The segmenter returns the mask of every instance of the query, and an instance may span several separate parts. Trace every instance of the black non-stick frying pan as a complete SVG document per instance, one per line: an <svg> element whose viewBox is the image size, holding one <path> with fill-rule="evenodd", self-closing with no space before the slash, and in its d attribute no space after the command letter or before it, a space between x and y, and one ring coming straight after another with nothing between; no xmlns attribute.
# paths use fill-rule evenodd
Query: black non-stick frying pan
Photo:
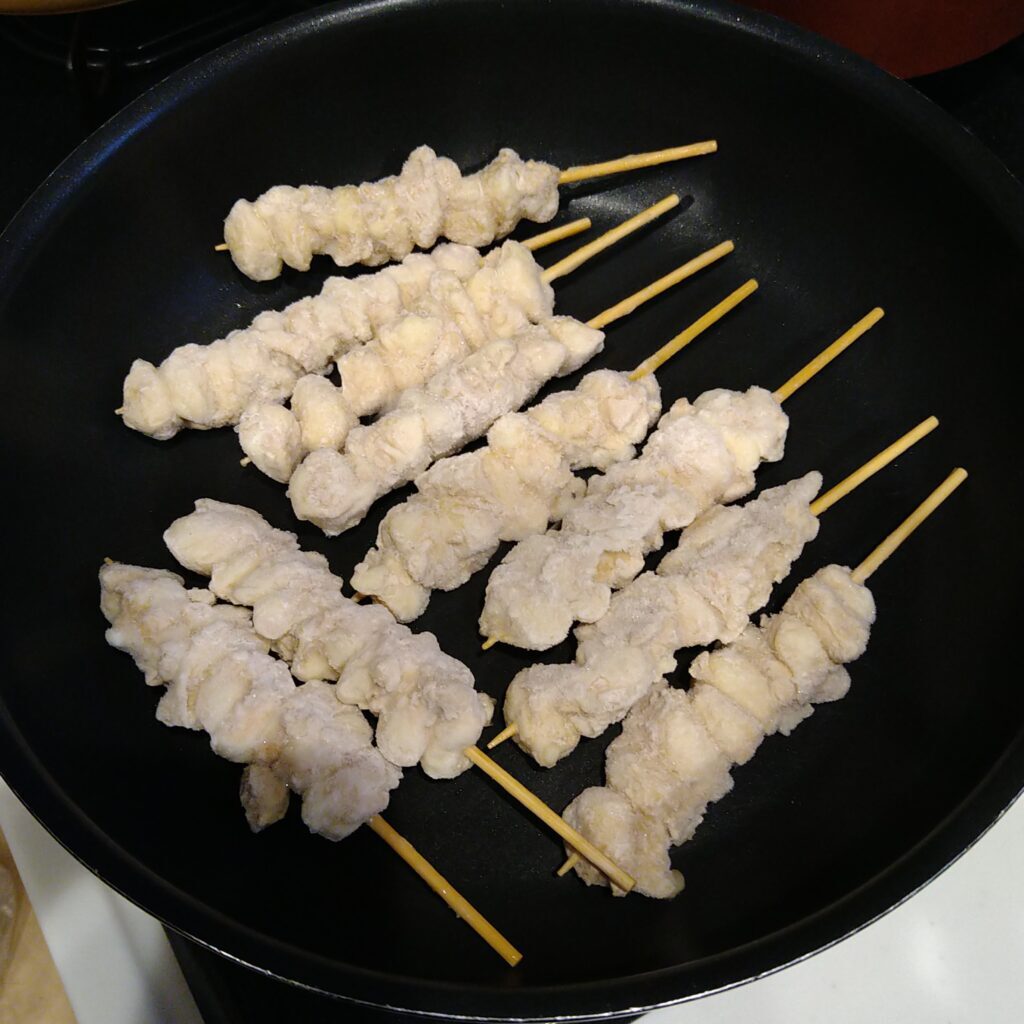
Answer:
<svg viewBox="0 0 1024 1024"><path fill-rule="evenodd" d="M612 1014L695 996L775 969L839 939L905 898L969 846L1013 799L1024 779L1024 694L1013 658L1020 568L1018 386L1012 370L1024 276L1024 205L1018 185L973 139L909 89L847 53L768 18L725 6L662 2L399 2L318 11L245 39L188 68L128 108L60 166L5 233L0 252L0 334L3 340L7 596L0 696L0 766L11 785L60 841L118 890L195 940L276 976L355 1000L452 1016L542 1018ZM613 329L598 365L627 368L751 275L761 290L662 373L666 400L717 386L775 385L876 303L888 311L880 325L788 404L792 425L786 460L763 470L762 487L819 467L832 482L932 411L943 427L826 516L793 579L833 560L854 564L958 463L971 469L970 481L872 580L880 617L847 699L822 708L790 738L769 739L676 859L689 884L677 900L619 899L554 875L561 846L477 771L441 783L409 770L387 816L526 953L520 968L508 969L366 829L337 846L307 834L295 814L258 837L249 834L237 802L238 767L214 758L202 735L161 727L152 716L156 699L127 657L105 646L95 576L102 557L171 568L160 533L200 495L251 505L347 573L372 541L380 513L333 542L293 519L282 488L239 463L231 432L191 433L162 444L128 431L113 414L131 358L161 359L178 343L210 340L318 287L331 265L254 286L212 249L230 202L279 182L343 183L394 173L411 147L424 141L472 168L505 144L563 166L710 137L720 140L718 155L566 190L562 219L588 214L603 227L674 189L688 199L669 223L633 239L564 283L561 309L586 317L724 237L736 240L736 253ZM529 657L506 648L480 653L476 625L486 573L456 593L436 596L423 621L495 697ZM601 776L604 741L589 741L558 768L544 773L509 743L498 759L557 808Z"/></svg>

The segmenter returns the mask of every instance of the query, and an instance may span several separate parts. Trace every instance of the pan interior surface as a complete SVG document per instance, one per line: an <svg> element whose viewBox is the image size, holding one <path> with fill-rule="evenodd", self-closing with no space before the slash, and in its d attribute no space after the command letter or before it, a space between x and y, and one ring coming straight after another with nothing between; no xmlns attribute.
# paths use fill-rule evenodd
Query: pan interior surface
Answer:
<svg viewBox="0 0 1024 1024"><path fill-rule="evenodd" d="M991 638L1011 633L1010 577L1023 555L1013 502L1022 474L1008 419L1018 391L1010 366L1024 253L1020 192L994 161L907 88L839 51L770 19L730 9L653 2L383 3L312 14L217 53L141 99L69 160L19 216L0 248L0 320L10 384L2 413L8 465L10 628L0 683L1 765L15 789L64 843L120 890L195 939L284 979L380 1005L482 1018L604 1015L711 991L770 970L835 940L893 905L960 853L1008 803L1024 775L1024 695ZM339 845L308 835L297 814L254 838L238 806L239 767L215 758L203 735L163 728L152 717L156 699L128 658L105 645L95 575L102 558L174 569L160 535L201 496L248 505L322 553L345 579L373 541L382 513L410 491L386 499L358 528L333 540L294 520L283 487L240 465L232 431L190 432L162 444L127 430L113 413L131 359L161 360L176 344L211 340L319 288L333 265L255 285L212 250L231 202L280 182L338 184L394 174L411 148L423 142L473 169L503 146L564 166L708 138L719 140L717 155L564 189L560 221L588 214L603 228L674 190L685 198L677 215L613 250L557 287L560 311L586 318L722 239L734 239L736 253L614 327L593 367L629 368L752 275L760 291L660 374L664 403L714 387L775 386L875 304L888 312L881 324L787 405L792 423L785 459L759 474L762 489L819 468L828 486L932 412L943 427L822 519L821 532L772 601L776 609L798 580L831 561L854 565L956 465L967 465L972 479L871 581L880 617L847 699L821 708L789 738L769 738L674 860L688 881L677 900L620 899L554 875L562 847L476 770L442 783L409 769L386 817L526 954L514 971L500 961L365 828ZM436 595L415 628L431 630L495 698L533 657L501 646L482 654L476 629L487 573L456 592ZM616 729L546 772L508 743L497 759L556 809L603 778L603 752ZM673 681L682 686L692 653L682 651ZM575 246L567 241L540 260L549 263ZM541 660L571 659L568 642Z"/></svg>

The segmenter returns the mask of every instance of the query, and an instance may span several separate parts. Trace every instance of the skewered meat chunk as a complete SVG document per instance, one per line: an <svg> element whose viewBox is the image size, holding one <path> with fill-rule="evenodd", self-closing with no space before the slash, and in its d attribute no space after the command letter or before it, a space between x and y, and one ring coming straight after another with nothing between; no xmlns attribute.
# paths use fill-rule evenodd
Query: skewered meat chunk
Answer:
<svg viewBox="0 0 1024 1024"><path fill-rule="evenodd" d="M424 293L402 315L382 326L370 342L350 349L336 360L342 384L338 389L325 380L316 394L317 402L311 405L308 381L318 380L316 376L302 378L296 385L290 411L277 403L261 403L244 411L239 427L239 440L244 451L258 468L280 482L287 482L302 456L322 446L340 450L357 419L392 407L404 390L424 385L430 378L493 340L513 336L553 314L554 296L531 252L521 244L509 241L483 258L480 268L465 282L452 272L436 271Z"/></svg>
<svg viewBox="0 0 1024 1024"><path fill-rule="evenodd" d="M151 685L168 685L158 707L158 718L166 724L209 732L212 749L222 757L247 764L240 795L250 826L257 831L284 815L290 789L303 795L303 818L311 831L339 840L387 806L390 792L399 783L402 773L373 747L373 731L360 712L339 704L328 684L314 681L297 688L285 664L268 654L268 642L253 631L246 609L217 604L209 590L186 590L180 577L163 571L111 563L100 569L101 608L110 623L107 642L131 655Z"/></svg>
<svg viewBox="0 0 1024 1024"><path fill-rule="evenodd" d="M209 429L236 423L245 409L254 404L280 402L290 395L299 377L309 373L323 373L336 358L353 347L369 341L381 327L395 319L427 292L434 273L442 270L465 282L483 265L478 251L464 246L443 245L429 254L413 254L399 265L351 279L338 277L328 278L318 295L299 300L281 311L263 311L246 327L208 345L188 344L176 348L158 367L142 359L135 360L124 382L122 416L127 426L164 441L183 428Z"/></svg>
<svg viewBox="0 0 1024 1024"><path fill-rule="evenodd" d="M238 270L257 281L270 280L280 275L283 263L298 270L308 270L313 254L327 254L341 267L358 263L378 265L407 256L414 247L429 249L442 237L469 245L484 246L511 232L522 218L546 223L558 208L558 170L550 165L521 159L508 148L479 172L463 177L455 163L422 145L409 154L400 174L362 185L331 188L312 186L271 188L253 202L237 200L225 221L224 237Z"/></svg>
<svg viewBox="0 0 1024 1024"><path fill-rule="evenodd" d="M841 698L850 686L845 665L865 651L876 609L869 589L854 580L849 569L830 564L802 582L777 615L763 617L759 626L749 625L734 643L697 656L691 667L691 690L674 690L661 680L628 714L621 734L607 750L607 789L625 799L637 814L660 824L665 829L666 847L687 841L699 825L709 804L731 789L730 764L748 761L764 736L777 731L787 734L814 710L812 705ZM650 875L651 851L632 852L625 830L635 826L629 815L621 811L600 820L601 841L620 852L618 862L638 879L637 891L663 899L672 881L666 871ZM609 799L589 790L574 801L564 814L590 839L585 807ZM580 874L588 884L608 884L588 870Z"/></svg>
<svg viewBox="0 0 1024 1024"><path fill-rule="evenodd" d="M670 842L664 826L636 809L626 797L607 787L590 787L582 792L567 808L563 816L570 825L586 836L617 863L628 863L638 891L656 898L673 898L684 888L682 873L672 869L669 857ZM582 859L575 869L588 885L608 884L599 871ZM613 886L616 896L625 894Z"/></svg>
<svg viewBox="0 0 1024 1024"><path fill-rule="evenodd" d="M501 541L516 541L545 529L586 486L571 470L587 467L605 468L614 461L629 458L660 410L660 393L652 375L632 383L625 374L604 370L588 374L574 390L554 394L525 413L509 413L497 420L488 433L486 448L441 460L416 479L417 493L388 512L378 529L376 545L353 571L352 586L383 601L401 622L409 622L425 611L432 589L451 590L463 584L491 558Z"/></svg>
<svg viewBox="0 0 1024 1024"><path fill-rule="evenodd" d="M310 453L293 473L288 492L297 518L311 521L332 536L356 525L380 496L413 479L436 460L451 453L485 433L495 420L530 400L550 378L571 373L603 348L604 334L568 317L554 317L517 335L514 339L493 341L430 379L424 387L403 391L394 408L372 424L355 428L350 434L344 453L323 449Z"/></svg>
<svg viewBox="0 0 1024 1024"><path fill-rule="evenodd" d="M516 742L547 768L572 751L582 736L594 737L624 717L660 678L676 668L675 652L683 648L736 640L744 630L751 614L767 602L774 584L783 580L806 543L817 535L818 521L809 508L821 485L821 475L815 472L768 491L743 506L714 506L684 531L678 547L663 558L656 571L643 573L612 597L607 613L592 624L577 627L578 646L575 664L528 667L511 681L506 694L505 719L517 725Z"/></svg>
<svg viewBox="0 0 1024 1024"><path fill-rule="evenodd" d="M210 577L210 589L222 599L251 607L254 628L288 662L299 680L337 679L333 694L339 701L377 714L377 746L389 761L404 768L420 763L426 773L435 778L453 778L470 766L462 751L476 742L492 714L493 701L474 689L473 677L466 666L443 653L432 633L413 634L380 605L361 606L340 595L341 580L332 574L324 556L299 550L295 535L273 528L251 509L201 498L195 512L176 521L165 533L165 542L181 565Z"/></svg>
<svg viewBox="0 0 1024 1024"><path fill-rule="evenodd" d="M716 390L707 392L691 404L683 398L671 407L636 459L612 466L606 474L590 478L586 496L564 514L560 527L527 539L511 550L489 579L480 626L483 634L529 650L546 650L566 638L574 622L594 622L608 611L612 590L624 586L642 570L645 555L661 546L664 532L688 526L700 512L721 501L732 501L753 489L756 465L781 458L788 421L775 397L757 386L744 393Z"/></svg>

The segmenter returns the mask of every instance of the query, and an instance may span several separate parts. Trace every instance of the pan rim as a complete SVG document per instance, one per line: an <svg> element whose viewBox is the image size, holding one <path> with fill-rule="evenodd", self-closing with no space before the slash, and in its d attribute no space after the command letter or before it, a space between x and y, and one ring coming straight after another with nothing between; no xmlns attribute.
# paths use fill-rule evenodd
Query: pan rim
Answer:
<svg viewBox="0 0 1024 1024"><path fill-rule="evenodd" d="M70 801L31 750L0 696L0 758L5 778L21 800L59 842L108 885L195 942L271 977L343 999L387 1009L466 1020L562 1020L610 1018L693 999L742 984L797 963L857 932L901 904L963 855L1010 807L1024 784L1024 727L985 776L954 810L902 857L857 889L811 916L749 944L684 965L604 982L542 987L521 991L393 976L316 957L235 923L161 879L111 840ZM142 95L76 148L25 202L0 238L0 305L18 282L18 253L34 245L66 200L111 154L150 123L243 64L260 59L260 51L324 30L425 5L417 0L364 0L349 6L317 9L268 26L198 59ZM859 94L884 98L887 116L910 123L983 197L1017 245L1024 251L1024 191L1006 168L978 141L925 97L870 63L813 34L768 15L720 2L628 0L628 6L669 11L674 16L710 22L765 40L801 60L817 62L835 81L853 86ZM430 8L482 6L488 0L429 0ZM261 951L282 958L287 971L261 965ZM731 978L702 986L700 976L717 977L716 971ZM559 1006L554 1016L543 1006ZM453 1015L452 1000L462 1007Z"/></svg>

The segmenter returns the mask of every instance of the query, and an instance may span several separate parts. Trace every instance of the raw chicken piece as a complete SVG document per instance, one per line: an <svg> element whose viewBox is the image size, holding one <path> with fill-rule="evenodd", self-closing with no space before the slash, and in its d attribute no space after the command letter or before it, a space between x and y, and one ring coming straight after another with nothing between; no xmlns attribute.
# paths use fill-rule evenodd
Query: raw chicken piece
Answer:
<svg viewBox="0 0 1024 1024"><path fill-rule="evenodd" d="M818 521L809 508L821 485L820 473L810 474L769 491L743 506L715 506L697 519L683 534L678 547L663 558L656 572L643 573L612 597L607 612L590 625L578 626L576 664L525 669L511 681L506 694L505 719L517 723L516 741L545 767L572 752L581 736L594 736L624 717L653 684L676 667L675 653L682 648L736 640L752 614L767 602L774 584L783 580L806 543L817 535ZM538 602L531 611L534 636L556 619L559 610ZM530 700L521 699L519 688L530 690Z"/></svg>
<svg viewBox="0 0 1024 1024"><path fill-rule="evenodd" d="M462 750L476 743L494 708L491 699L475 690L473 676L465 666L441 651L432 633L413 634L379 605L360 606L341 595L342 580L332 574L323 556L299 550L294 534L274 529L252 510L201 498L195 512L174 522L165 534L165 542L180 564L210 577L210 588L220 598L252 607L253 626L290 665L297 678L308 680L337 679L333 694L339 701L377 714L377 746L390 762L405 768L419 763L431 778L453 778L470 766Z"/></svg>
<svg viewBox="0 0 1024 1024"><path fill-rule="evenodd" d="M162 722L208 732L213 750L227 759L246 764L240 795L249 825L256 832L284 816L290 789L303 796L303 818L312 831L339 840L387 806L390 791L398 785L402 773L373 747L373 731L359 711L339 704L330 685L316 681L297 688L285 664L267 653L267 642L253 631L246 609L217 604L208 590L186 590L180 577L161 571L111 563L100 569L101 609L111 624L107 632L108 643L131 654L151 685L168 684L157 710Z"/></svg>
<svg viewBox="0 0 1024 1024"><path fill-rule="evenodd" d="M675 896L685 887L682 873L672 869L668 851L670 842L663 826L636 809L627 798L607 787L592 787L585 790L566 808L563 817L572 826L586 836L617 864L630 864L629 872L636 882L635 891L653 898L667 899ZM585 860L581 860L575 870L587 885L609 885L607 878ZM612 885L613 895L624 896L625 892Z"/></svg>
<svg viewBox="0 0 1024 1024"><path fill-rule="evenodd" d="M479 252L463 246L445 245L430 254L413 254L401 265L353 278L328 278L318 295L304 298L280 311L262 311L246 329L233 331L224 338L205 345L189 344L178 347L158 366L137 358L124 382L121 415L127 426L164 441L185 427L208 429L236 423L249 405L280 402L290 395L298 379L307 373L323 374L343 352L370 340L381 326L394 320L425 293L435 272L445 270L464 282L483 265Z"/></svg>
<svg viewBox="0 0 1024 1024"><path fill-rule="evenodd" d="M485 433L495 420L525 403L552 377L572 372L603 348L604 335L568 317L555 317L530 327L513 339L493 341L430 379L423 387L404 391L393 409L372 424L355 428L350 434L344 453L323 449L310 453L293 473L288 492L296 517L313 522L332 536L356 525L380 496L421 474L433 461L451 453Z"/></svg>
<svg viewBox="0 0 1024 1024"><path fill-rule="evenodd" d="M440 237L481 247L507 234L524 218L542 222L550 220L558 209L558 170L549 164L521 160L512 149L501 149L497 158L480 171L464 178L452 160L437 156L428 146L420 146L409 155L400 174L371 183L333 188L275 186L254 201L237 200L225 221L224 237L237 268L254 280L269 280L280 275L283 263L307 271L313 254L329 254L340 267L360 263L376 265L407 256L414 247L430 249Z"/></svg>
<svg viewBox="0 0 1024 1024"><path fill-rule="evenodd" d="M404 314L381 326L372 340L341 355L337 361L342 386L338 389L325 380L312 404L310 386L300 395L304 381L319 379L311 376L297 382L291 410L267 402L245 411L239 429L240 445L255 465L279 482L287 482L302 456L321 447L341 449L358 419L392 408L404 391L424 386L432 377L494 340L522 333L533 323L552 317L554 296L530 250L520 243L509 241L483 258L480 268L465 282L455 273L437 270L423 294L410 304Z"/></svg>
<svg viewBox="0 0 1024 1024"><path fill-rule="evenodd" d="M683 398L672 406L635 460L613 464L606 474L590 478L586 496L566 511L559 528L525 540L508 554L489 579L480 626L482 634L529 650L546 650L566 637L574 622L594 622L608 611L612 590L624 586L642 570L645 556L662 545L664 531L687 527L697 515L718 502L734 500L753 489L753 471L760 461L781 459L788 421L778 401L768 392L755 386L744 393L716 390L707 392L691 404Z"/></svg>
<svg viewBox="0 0 1024 1024"><path fill-rule="evenodd" d="M626 374L605 370L588 374L574 390L552 395L525 413L509 413L497 420L488 432L486 448L441 460L415 480L419 492L387 513L378 529L376 545L355 568L351 583L358 591L381 599L403 623L423 613L433 589L451 590L463 584L491 558L501 541L517 541L544 530L586 486L570 471L629 458L660 410L659 390L652 375L631 383Z"/></svg>
<svg viewBox="0 0 1024 1024"><path fill-rule="evenodd" d="M865 586L854 581L849 569L830 564L801 583L779 613L747 628L734 643L700 655L691 666L691 690L673 690L661 680L627 717L621 735L607 749L607 788L585 790L563 813L588 838L615 853L618 865L642 882L637 890L649 896L671 897L668 885L656 891L665 871L653 870L651 865L666 864L651 847L652 824L663 828L663 850L666 861L669 846L685 842L699 825L708 805L731 789L730 764L748 761L766 733L788 732L811 713L813 704L836 699L844 694L849 681L843 662L858 658L865 649L875 614L873 598ZM609 884L582 863L576 869L588 884ZM643 822L645 840L642 844L634 834ZM590 809L606 806L615 810L602 814Z"/></svg>

